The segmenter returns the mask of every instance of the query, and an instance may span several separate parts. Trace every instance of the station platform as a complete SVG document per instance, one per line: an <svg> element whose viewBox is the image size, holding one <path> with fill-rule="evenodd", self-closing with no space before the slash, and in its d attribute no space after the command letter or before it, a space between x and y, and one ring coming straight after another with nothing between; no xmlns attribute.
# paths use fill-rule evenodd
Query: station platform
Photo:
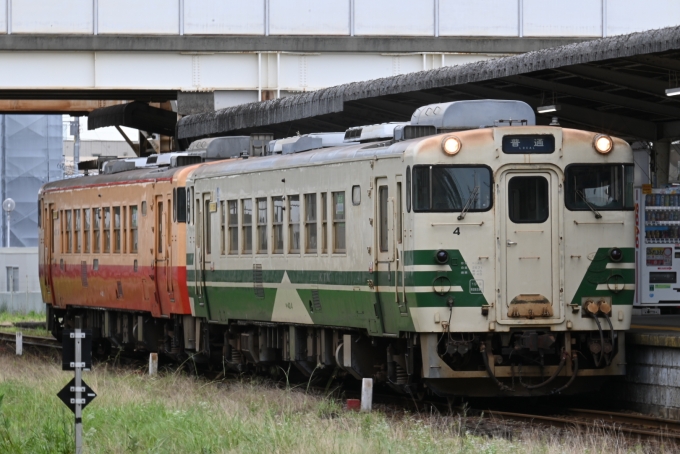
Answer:
<svg viewBox="0 0 680 454"><path fill-rule="evenodd" d="M625 376L613 380L605 389L605 393L611 401L636 411L665 418L680 420L680 314L634 315L631 321L631 330L625 334L627 372Z"/></svg>
<svg viewBox="0 0 680 454"><path fill-rule="evenodd" d="M654 347L680 348L680 314L669 314L667 315L633 315L631 323L631 330L626 335L626 341L628 344L649 346Z"/></svg>

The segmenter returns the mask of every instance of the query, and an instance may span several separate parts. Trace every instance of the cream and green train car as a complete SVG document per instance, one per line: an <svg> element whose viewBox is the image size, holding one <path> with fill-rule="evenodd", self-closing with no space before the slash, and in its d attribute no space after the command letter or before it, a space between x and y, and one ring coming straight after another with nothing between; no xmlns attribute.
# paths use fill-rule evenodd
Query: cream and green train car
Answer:
<svg viewBox="0 0 680 454"><path fill-rule="evenodd" d="M404 392L418 393L429 390L441 395L535 395L592 390L608 377L625 373L623 332L629 330L634 288L634 237L633 152L625 141L600 134L554 126L536 126L533 111L522 102L484 100L432 105L418 109L409 124L389 124L348 130L345 145L249 159L233 159L197 168L187 179L187 274L194 325L183 329L198 350L218 357L232 369L268 371L290 363L305 374L367 376ZM387 130L397 139L381 140Z"/></svg>

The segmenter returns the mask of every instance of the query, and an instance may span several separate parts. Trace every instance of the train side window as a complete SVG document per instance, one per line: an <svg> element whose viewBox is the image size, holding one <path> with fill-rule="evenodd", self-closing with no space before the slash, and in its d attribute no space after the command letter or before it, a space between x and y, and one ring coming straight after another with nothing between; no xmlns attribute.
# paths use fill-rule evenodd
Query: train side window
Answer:
<svg viewBox="0 0 680 454"><path fill-rule="evenodd" d="M130 207L130 218L130 250L133 254L138 252L138 206L134 205Z"/></svg>
<svg viewBox="0 0 680 454"><path fill-rule="evenodd" d="M163 252L163 202L158 200L157 205L158 205L157 210L157 251L159 254Z"/></svg>
<svg viewBox="0 0 680 454"><path fill-rule="evenodd" d="M93 246L93 253L99 253L101 249L101 208L95 208L92 210L94 231Z"/></svg>
<svg viewBox="0 0 680 454"><path fill-rule="evenodd" d="M266 254L268 252L267 235L267 198L256 198L257 204L257 235L258 239L257 250L258 253Z"/></svg>
<svg viewBox="0 0 680 454"><path fill-rule="evenodd" d="M245 254L252 254L252 199L242 199L242 220L243 242L243 248L242 252Z"/></svg>
<svg viewBox="0 0 680 454"><path fill-rule="evenodd" d="M405 180L406 188L406 209L409 214L411 211L411 167L407 165L406 174L406 182Z"/></svg>
<svg viewBox="0 0 680 454"><path fill-rule="evenodd" d="M345 235L346 231L345 214L345 192L332 192L333 200L333 252L338 253L346 253L346 242Z"/></svg>
<svg viewBox="0 0 680 454"><path fill-rule="evenodd" d="M238 254L239 247L238 242L238 200L232 200L228 202L229 212L228 216L229 240L229 254Z"/></svg>
<svg viewBox="0 0 680 454"><path fill-rule="evenodd" d="M79 209L73 209L74 225L74 253L80 253L81 251L81 210Z"/></svg>
<svg viewBox="0 0 680 454"><path fill-rule="evenodd" d="M176 222L181 223L187 223L187 210L188 208L186 194L186 188L182 187L177 187L175 195L174 202L173 202L176 207L176 211L175 218Z"/></svg>
<svg viewBox="0 0 680 454"><path fill-rule="evenodd" d="M384 185L378 187L379 205L379 247L381 252L387 252L388 250L388 186Z"/></svg>
<svg viewBox="0 0 680 454"><path fill-rule="evenodd" d="M91 251L90 242L91 244L91 209L86 207L83 211L83 253L90 253Z"/></svg>
<svg viewBox="0 0 680 454"><path fill-rule="evenodd" d="M38 214L37 224L39 227L43 228L46 227L42 225L42 214L41 216L42 210L42 204L41 200L38 200L38 207L37 216Z"/></svg>
<svg viewBox="0 0 680 454"><path fill-rule="evenodd" d="M127 206L122 206L121 218L122 234L122 242L121 240L122 253L128 253L128 225L127 220L128 210Z"/></svg>
<svg viewBox="0 0 680 454"><path fill-rule="evenodd" d="M305 253L317 253L317 203L316 194L307 194L304 196L305 204L304 208L305 212Z"/></svg>
<svg viewBox="0 0 680 454"><path fill-rule="evenodd" d="M72 243L73 239L72 234L72 210L65 210L66 216L66 250L67 254L72 252Z"/></svg>
<svg viewBox="0 0 680 454"><path fill-rule="evenodd" d="M328 221L328 212L327 193L321 193L321 253L327 253L328 249Z"/></svg>
<svg viewBox="0 0 680 454"><path fill-rule="evenodd" d="M273 215L273 230L272 234L273 238L273 254L282 254L284 250L284 204L283 197L278 196L276 197L272 197Z"/></svg>
<svg viewBox="0 0 680 454"><path fill-rule="evenodd" d="M226 251L226 201L220 201L220 249L221 255L225 255Z"/></svg>
<svg viewBox="0 0 680 454"><path fill-rule="evenodd" d="M361 201L361 189L359 185L355 185L353 186L352 187L352 202L354 206L356 206L360 205Z"/></svg>
<svg viewBox="0 0 680 454"><path fill-rule="evenodd" d="M299 195L288 196L289 206L289 219L288 217L289 225L289 253L300 253L300 204Z"/></svg>
<svg viewBox="0 0 680 454"><path fill-rule="evenodd" d="M397 216L396 214L397 242L402 244L403 232L403 228L402 224L403 220L403 214L402 191L402 183L397 181L397 191L396 195L397 201Z"/></svg>
<svg viewBox="0 0 680 454"><path fill-rule="evenodd" d="M113 234L114 240L114 253L121 253L121 207L113 207L113 220L114 236Z"/></svg>
<svg viewBox="0 0 680 454"><path fill-rule="evenodd" d="M103 210L104 221L103 225L104 229L103 242L104 240L103 252L108 254L111 250L111 215L109 207L104 207Z"/></svg>
<svg viewBox="0 0 680 454"><path fill-rule="evenodd" d="M50 250L52 254L56 251L54 246L58 238L58 222L55 222L55 220L58 220L58 211L51 209L50 212L50 219L52 236L50 244Z"/></svg>

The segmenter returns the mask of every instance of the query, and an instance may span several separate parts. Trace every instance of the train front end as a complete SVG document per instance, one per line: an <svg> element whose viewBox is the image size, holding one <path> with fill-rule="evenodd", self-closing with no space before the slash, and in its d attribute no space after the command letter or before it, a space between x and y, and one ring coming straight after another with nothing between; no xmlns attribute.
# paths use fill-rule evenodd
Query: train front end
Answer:
<svg viewBox="0 0 680 454"><path fill-rule="evenodd" d="M450 132L423 140L411 150L407 179L411 181L407 203L413 231L413 254L406 256L405 269L410 270L414 303L410 310L420 340L425 384L438 394L495 395L538 395L581 392L596 389L607 377L625 374L624 333L630 326L634 288L635 204L633 186L633 151L625 141L600 134L551 126L535 126L526 120L518 124Z"/></svg>

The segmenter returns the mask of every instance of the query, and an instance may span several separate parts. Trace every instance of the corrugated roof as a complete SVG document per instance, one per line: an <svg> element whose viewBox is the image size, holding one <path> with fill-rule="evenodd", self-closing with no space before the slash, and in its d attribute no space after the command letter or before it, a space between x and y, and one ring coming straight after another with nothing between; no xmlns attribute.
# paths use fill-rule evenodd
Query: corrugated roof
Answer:
<svg viewBox="0 0 680 454"><path fill-rule="evenodd" d="M337 124L337 131L352 120L328 115L342 113L358 116L351 112L346 112L348 103L354 102L358 108L366 101L379 99L399 102L398 95L419 92L426 93L449 87L468 86L523 75L541 75L544 71L593 65L601 62L626 61L630 58L665 53L680 49L680 26L612 37L531 52L525 54L379 79L342 85L269 101L240 105L217 111L184 117L177 124L177 137L185 142L202 137L247 132L283 124L300 125L299 120L309 119L311 126L314 118L331 116L330 126ZM637 61L637 65L648 65L656 70L664 70L653 76L658 81L676 65L680 72L680 59L674 56L661 63ZM640 123L636 136L646 136L652 134L653 125ZM483 98L485 93L497 95L496 88L485 86L486 92L464 93L468 96ZM367 117L381 120L390 114L389 104L381 107L384 112ZM523 99L522 91L515 90L516 96L508 99ZM441 91L435 94L444 100L450 100ZM320 130L324 122L320 122L310 129ZM547 90L543 86L542 94L552 91L554 97L556 90ZM591 77L580 75L584 79L595 80ZM598 92L608 91L587 87ZM630 75L629 70L620 74ZM621 83L613 83L620 89ZM556 79L547 77L552 83ZM373 105L377 113L379 106Z"/></svg>

